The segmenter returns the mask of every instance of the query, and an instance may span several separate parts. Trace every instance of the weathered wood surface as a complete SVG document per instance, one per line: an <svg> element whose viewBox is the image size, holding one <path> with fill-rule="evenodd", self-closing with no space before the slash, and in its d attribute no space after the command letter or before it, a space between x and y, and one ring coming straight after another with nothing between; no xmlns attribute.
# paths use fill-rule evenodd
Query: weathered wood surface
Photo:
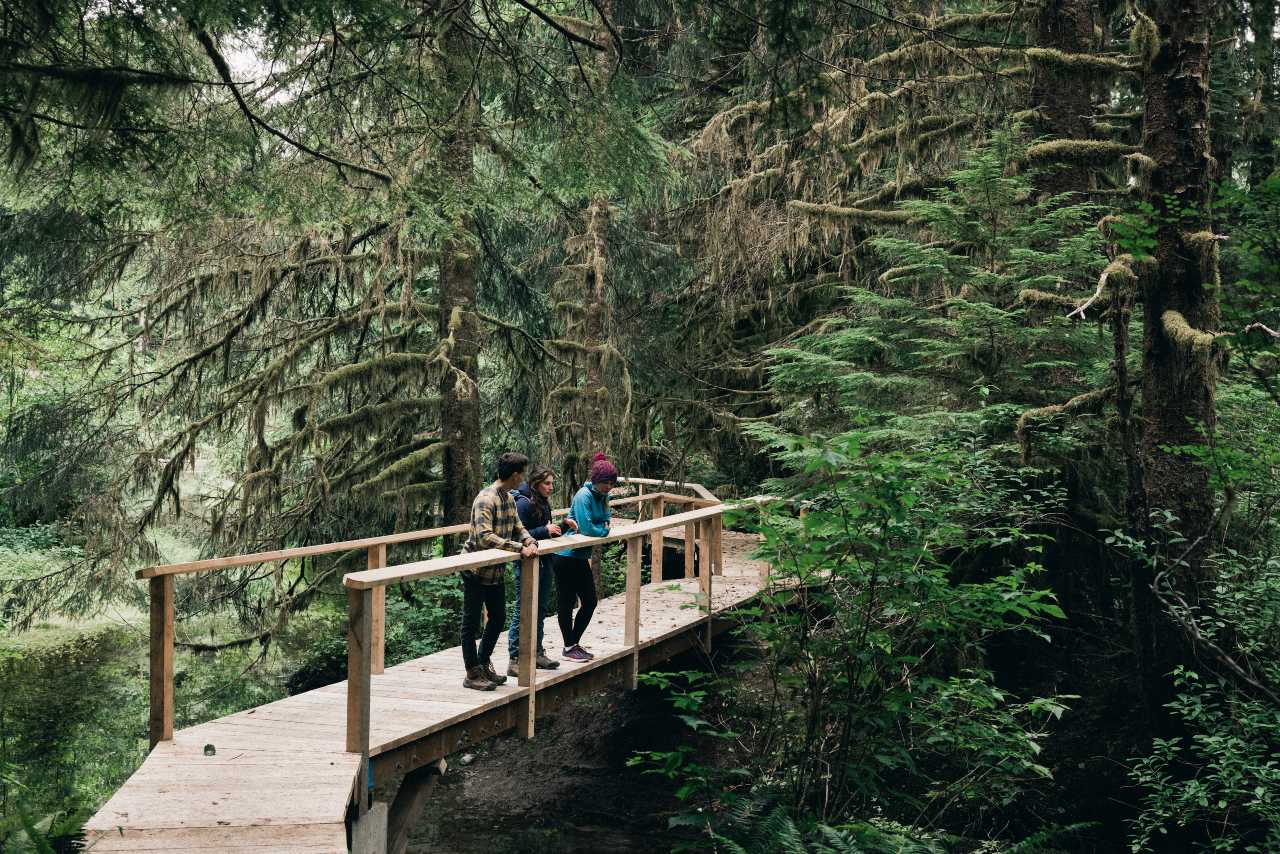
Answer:
<svg viewBox="0 0 1280 854"><path fill-rule="evenodd" d="M341 682L176 732L172 741L161 742L122 788L85 825L88 848L95 851L345 852L344 816L359 783L361 754L346 752L348 683ZM371 678L368 712L371 757L414 742L497 707L522 702L529 692L513 679L493 692L477 692L462 688L463 668L459 647L391 667ZM700 580L695 578L653 582L642 587L638 633L640 647L650 647L707 622L706 612L698 607ZM583 644L598 657L587 663L563 662L559 670L536 672L538 689L580 677L633 653L626 645L625 594L601 601ZM724 575L715 580L712 611L723 614L759 593L760 565L747 559L751 538L725 531ZM562 644L555 618L545 620L546 648L557 651ZM505 632L493 664L501 672L507 666ZM351 591L364 602L371 590ZM214 756L204 755L205 744L214 746ZM684 525L669 533L684 534Z"/></svg>

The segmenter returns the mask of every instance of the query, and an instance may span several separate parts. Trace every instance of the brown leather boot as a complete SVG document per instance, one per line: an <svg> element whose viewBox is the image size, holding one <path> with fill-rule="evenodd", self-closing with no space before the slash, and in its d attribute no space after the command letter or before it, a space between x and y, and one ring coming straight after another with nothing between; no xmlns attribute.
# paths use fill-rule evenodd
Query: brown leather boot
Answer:
<svg viewBox="0 0 1280 854"><path fill-rule="evenodd" d="M495 690L495 684L487 678L482 666L476 666L467 670L466 676L463 681L463 686L466 688L483 691L491 691Z"/></svg>
<svg viewBox="0 0 1280 854"><path fill-rule="evenodd" d="M498 674L493 667L491 662L485 661L480 667L485 678L495 685L500 685L505 684L508 680L507 676Z"/></svg>

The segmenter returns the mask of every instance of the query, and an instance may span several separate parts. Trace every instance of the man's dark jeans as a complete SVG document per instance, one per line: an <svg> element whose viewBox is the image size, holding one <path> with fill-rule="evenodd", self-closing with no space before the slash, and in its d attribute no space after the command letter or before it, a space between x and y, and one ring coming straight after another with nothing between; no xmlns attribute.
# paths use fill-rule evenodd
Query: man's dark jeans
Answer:
<svg viewBox="0 0 1280 854"><path fill-rule="evenodd" d="M461 575L463 590L463 616L461 628L461 643L465 666L469 670L478 665L489 662L505 619L505 585L501 583L490 585L482 584L471 572L463 571ZM487 620L477 651L477 637L480 633L481 607L487 611Z"/></svg>

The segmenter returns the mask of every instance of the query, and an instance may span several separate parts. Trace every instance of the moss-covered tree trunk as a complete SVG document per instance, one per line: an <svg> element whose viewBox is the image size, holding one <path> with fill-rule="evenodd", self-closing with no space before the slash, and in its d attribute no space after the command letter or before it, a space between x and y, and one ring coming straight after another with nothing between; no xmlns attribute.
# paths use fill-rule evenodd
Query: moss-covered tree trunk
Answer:
<svg viewBox="0 0 1280 854"><path fill-rule="evenodd" d="M442 241L439 265L438 330L449 365L441 377L441 436L447 445L442 457L441 507L444 525L469 522L471 502L482 485L480 402L478 381L479 329L476 308L476 245L474 218L465 200L467 194L458 192L449 235ZM472 182L474 151L473 127L478 104L469 67L470 40L461 21L454 19L445 37L448 92L457 93L461 106L444 141L442 160L443 172L453 187L468 187ZM451 551L457 546L454 540L445 547Z"/></svg>
<svg viewBox="0 0 1280 854"><path fill-rule="evenodd" d="M1252 66L1254 71L1254 92L1252 100L1254 119L1252 131L1253 143L1249 168L1249 184L1256 186L1269 177L1277 167L1276 135L1280 130L1280 112L1277 108L1276 99L1277 88L1275 80L1275 52L1276 0L1251 0L1250 5L1250 18Z"/></svg>
<svg viewBox="0 0 1280 854"><path fill-rule="evenodd" d="M1180 446L1203 446L1215 422L1215 390L1219 362L1213 336L1219 322L1216 246L1207 212L1213 169L1209 120L1210 0L1159 0L1146 6L1158 35L1144 73L1144 153L1151 158L1149 198L1156 211L1155 265L1143 278L1144 340L1142 390L1142 456L1146 506L1153 511L1167 510L1177 517L1176 528L1186 542L1177 544L1161 527L1148 530L1148 539L1167 556L1160 569L1171 569L1170 583L1190 602L1196 602L1215 502L1205 466L1176 449ZM1186 638L1150 595L1151 578L1139 569L1134 588L1141 661L1147 697L1158 730L1174 726L1162 706L1173 696L1169 671L1190 659ZM1185 565L1171 568L1167 562L1183 555Z"/></svg>
<svg viewBox="0 0 1280 854"><path fill-rule="evenodd" d="M1094 111L1091 77L1079 73L1070 64L1037 63L1031 83L1031 107L1038 109L1040 130L1048 136L1063 139L1088 139L1092 137L1091 117ZM1095 52L1095 0L1050 0L1041 5L1035 16L1035 45L1073 55L1082 55ZM1087 163L1070 161L1050 170L1037 182L1042 191L1051 194L1088 189L1089 183Z"/></svg>

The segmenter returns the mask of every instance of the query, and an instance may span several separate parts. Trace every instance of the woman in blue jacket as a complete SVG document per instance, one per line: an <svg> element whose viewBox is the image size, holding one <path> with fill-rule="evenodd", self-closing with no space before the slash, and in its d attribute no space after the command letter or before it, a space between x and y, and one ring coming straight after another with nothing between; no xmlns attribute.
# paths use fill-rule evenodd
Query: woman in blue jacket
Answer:
<svg viewBox="0 0 1280 854"><path fill-rule="evenodd" d="M557 553L554 568L557 584L557 615L564 643L563 658L574 661L590 661L594 656L580 645L580 641L593 615L597 602L594 579L590 564L592 546L575 549L568 549ZM578 533L589 536L604 536L609 532L611 517L608 493L618 482L618 469L602 454L596 454L591 465L589 481L580 488L573 498L569 516L577 525ZM575 601L580 604L575 615L574 610Z"/></svg>

